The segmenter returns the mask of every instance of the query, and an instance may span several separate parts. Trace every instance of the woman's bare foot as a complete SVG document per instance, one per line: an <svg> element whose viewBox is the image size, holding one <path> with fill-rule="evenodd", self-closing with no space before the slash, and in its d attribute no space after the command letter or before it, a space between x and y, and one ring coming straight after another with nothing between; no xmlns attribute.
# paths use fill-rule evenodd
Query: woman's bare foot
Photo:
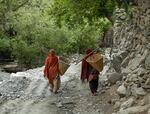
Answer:
<svg viewBox="0 0 150 114"><path fill-rule="evenodd" d="M58 94L58 92L56 91L53 93Z"/></svg>
<svg viewBox="0 0 150 114"><path fill-rule="evenodd" d="M51 93L52 91L53 93L53 89L49 89Z"/></svg>
<svg viewBox="0 0 150 114"><path fill-rule="evenodd" d="M95 92L91 94L94 96L97 96L97 93Z"/></svg>

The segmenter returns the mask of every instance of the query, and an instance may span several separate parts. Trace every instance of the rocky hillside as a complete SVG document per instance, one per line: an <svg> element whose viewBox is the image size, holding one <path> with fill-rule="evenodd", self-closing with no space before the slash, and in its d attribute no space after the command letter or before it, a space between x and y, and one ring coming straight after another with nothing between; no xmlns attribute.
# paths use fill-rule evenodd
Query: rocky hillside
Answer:
<svg viewBox="0 0 150 114"><path fill-rule="evenodd" d="M110 56L108 52L111 51L106 49L104 57L105 65L103 71L100 75L98 94L97 96L92 96L88 87L88 83L81 83L80 79L81 67L81 63L77 64L74 62L84 57L76 55L69 58L73 58L72 63L70 67L67 71L64 76L61 77L62 84L59 93L55 95L49 91L48 83L43 77L43 68L32 69L24 72L19 72L11 74L12 75L0 72L0 114L40 114L44 112L44 114L150 114L150 0L137 0L137 4L133 8L132 17L126 14L124 9L116 9L116 18L113 29L113 43L112 55ZM108 37L112 37L112 30L108 36ZM107 39L106 42L112 42L111 40Z"/></svg>
<svg viewBox="0 0 150 114"><path fill-rule="evenodd" d="M118 107L118 112L115 114L150 114L150 1L148 0L137 0L137 6L134 6L132 17L133 18L130 17L126 14L124 9L117 9L116 12L116 19L113 30L114 30L114 36L113 43L114 41L113 53L112 57L113 57L112 63L113 67L117 73L115 74L121 74L119 75L112 75L108 78L117 77L118 80L121 75L122 80L118 84L118 89L117 91L120 96L120 101L115 102L115 106L116 110Z"/></svg>

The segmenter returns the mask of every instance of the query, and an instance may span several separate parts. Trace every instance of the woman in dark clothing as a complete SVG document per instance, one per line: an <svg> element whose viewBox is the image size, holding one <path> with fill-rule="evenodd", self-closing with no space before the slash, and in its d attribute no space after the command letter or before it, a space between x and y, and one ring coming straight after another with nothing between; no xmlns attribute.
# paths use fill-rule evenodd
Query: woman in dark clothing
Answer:
<svg viewBox="0 0 150 114"><path fill-rule="evenodd" d="M89 86L91 91L94 96L96 95L98 87L98 83L99 77L98 78L99 73L96 69L91 66L86 60L86 59L92 55L93 55L92 49L88 49L86 52L87 55L85 57L82 61L82 66L81 79L83 82L86 78L88 82L89 80Z"/></svg>

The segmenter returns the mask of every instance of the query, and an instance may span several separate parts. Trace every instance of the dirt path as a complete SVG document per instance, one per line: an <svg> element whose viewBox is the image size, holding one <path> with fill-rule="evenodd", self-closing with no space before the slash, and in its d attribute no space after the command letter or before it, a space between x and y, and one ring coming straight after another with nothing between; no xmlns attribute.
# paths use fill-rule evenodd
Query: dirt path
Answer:
<svg viewBox="0 0 150 114"><path fill-rule="evenodd" d="M42 68L34 70L27 71L26 73L22 73L14 74L11 76L7 75L7 78L3 76L6 74L0 73L0 106L0 114L43 114L41 113L48 114L111 114L112 110L112 105L108 103L109 99L113 96L115 96L116 95L111 95L111 91L115 91L112 88L107 90L104 88L99 87L99 95L97 96L92 96L89 90L88 83L82 84L79 79L80 71L80 65L72 65L68 70L65 75L66 76L61 77L62 81L62 85L60 89L60 92L56 95L50 92L49 89L48 83L43 77L41 73L42 69ZM101 92L103 91L104 93Z"/></svg>

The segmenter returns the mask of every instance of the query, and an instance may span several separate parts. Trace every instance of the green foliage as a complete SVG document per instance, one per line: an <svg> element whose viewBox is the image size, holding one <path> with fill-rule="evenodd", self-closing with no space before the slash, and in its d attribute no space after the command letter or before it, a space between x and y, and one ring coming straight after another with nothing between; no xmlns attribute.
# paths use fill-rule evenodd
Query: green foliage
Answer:
<svg viewBox="0 0 150 114"><path fill-rule="evenodd" d="M58 55L66 54L79 53L84 53L86 49L90 47L93 48L97 47L97 43L107 29L111 27L112 23L111 22L111 18L116 6L115 0L66 0L6 0L0 0L0 48L3 49L8 48L12 51L12 55L17 61L18 59L19 64L24 65L27 67L31 67L39 65L43 65L45 57L46 57L49 49L53 47ZM9 33L16 31L16 34L12 36L5 33Z"/></svg>
<svg viewBox="0 0 150 114"><path fill-rule="evenodd" d="M108 29L111 25L110 21L109 21L105 18L100 18L102 19L95 20L93 24L92 25L87 22L86 25L81 26L81 25L76 28L73 29L69 32L71 32L71 36L68 40L69 42L67 46L70 48L68 48L69 52L73 52L76 53L76 52L80 53L84 53L87 48L93 48L93 49L97 47L98 42L99 38L103 35L103 31L106 29Z"/></svg>
<svg viewBox="0 0 150 114"><path fill-rule="evenodd" d="M95 0L94 2L90 0L56 0L50 5L50 10L49 8L48 12L50 16L58 27L62 28L67 27L69 32L71 36L68 39L68 43L65 48L67 51L68 52L74 52L82 53L84 52L86 48L91 47L95 48L99 38L100 38L104 31L106 31L111 25L110 21L106 18L109 18L110 14L112 14L115 8L116 4L117 3L113 0L106 0L108 1L102 0Z"/></svg>
<svg viewBox="0 0 150 114"><path fill-rule="evenodd" d="M10 44L8 39L2 38L4 39L0 39L0 49L5 49L10 48Z"/></svg>
<svg viewBox="0 0 150 114"><path fill-rule="evenodd" d="M128 8L128 12L127 12L129 19L132 19L133 18L133 14L134 8L131 3L130 5L129 3Z"/></svg>
<svg viewBox="0 0 150 114"><path fill-rule="evenodd" d="M39 50L38 52L39 47L36 45L28 45L25 41L18 39L13 40L11 41L13 50L13 53L12 54L17 58L20 65L25 65L25 67L31 68L32 66L33 65L39 64L38 63L38 61L36 60L40 59L36 57L39 57L36 55L39 55Z"/></svg>
<svg viewBox="0 0 150 114"><path fill-rule="evenodd" d="M60 28L64 21L68 26L74 27L76 23L77 24L83 24L87 23L85 21L85 18L88 22L89 23L93 24L93 19L99 19L101 17L105 17L110 18L110 16L113 12L115 8L116 4L115 0L95 0L94 2L91 0L54 0L53 4L51 5L49 13L54 19L57 25L58 25Z"/></svg>

